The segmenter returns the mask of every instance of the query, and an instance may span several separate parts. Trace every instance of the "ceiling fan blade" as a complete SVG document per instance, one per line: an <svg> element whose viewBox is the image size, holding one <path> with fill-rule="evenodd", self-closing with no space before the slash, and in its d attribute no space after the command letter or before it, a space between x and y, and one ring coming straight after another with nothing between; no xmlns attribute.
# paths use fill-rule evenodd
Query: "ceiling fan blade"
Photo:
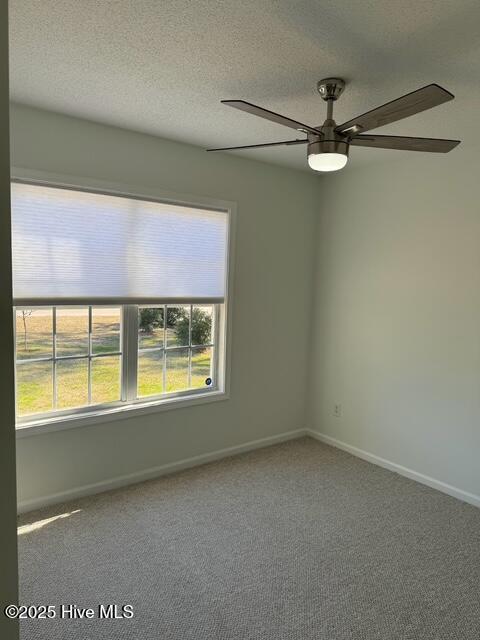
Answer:
<svg viewBox="0 0 480 640"><path fill-rule="evenodd" d="M446 153L450 151L461 142L457 140L439 139L412 137L380 135L359 135L351 139L350 144L357 146L402 150L427 152Z"/></svg>
<svg viewBox="0 0 480 640"><path fill-rule="evenodd" d="M436 106L453 99L454 95L436 84L431 84L422 88L412 92L356 117L336 127L335 132L347 134L351 131L354 134L374 129L405 118Z"/></svg>
<svg viewBox="0 0 480 640"><path fill-rule="evenodd" d="M243 111L299 131L310 132L318 135L322 135L321 131L315 128L263 108L242 100L221 100L222 104L236 108Z"/></svg>
<svg viewBox="0 0 480 640"><path fill-rule="evenodd" d="M302 140L295 140L278 142L248 145L232 147L222 148L216 148L208 149L205 151L217 151L236 150L257 148L277 146L286 145L291 145L304 144L308 143L308 139Z"/></svg>

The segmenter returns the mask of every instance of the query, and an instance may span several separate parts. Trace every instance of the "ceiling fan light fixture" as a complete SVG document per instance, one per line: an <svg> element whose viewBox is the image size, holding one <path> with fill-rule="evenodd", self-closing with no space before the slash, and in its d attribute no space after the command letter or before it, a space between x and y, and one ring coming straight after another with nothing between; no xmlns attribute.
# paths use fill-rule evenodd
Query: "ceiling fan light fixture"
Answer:
<svg viewBox="0 0 480 640"><path fill-rule="evenodd" d="M340 170L346 165L348 158L346 155L338 153L322 153L318 154L308 154L308 163L311 169L321 172L328 172Z"/></svg>
<svg viewBox="0 0 480 640"><path fill-rule="evenodd" d="M308 144L308 163L311 169L321 172L330 172L340 170L347 164L348 158L348 144L344 142L334 141L318 141Z"/></svg>

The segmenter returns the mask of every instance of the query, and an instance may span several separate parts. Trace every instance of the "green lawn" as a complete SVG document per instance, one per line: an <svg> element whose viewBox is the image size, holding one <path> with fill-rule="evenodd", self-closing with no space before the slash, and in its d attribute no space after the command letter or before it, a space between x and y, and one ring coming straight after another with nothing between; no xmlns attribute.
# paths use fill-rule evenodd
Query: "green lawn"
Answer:
<svg viewBox="0 0 480 640"><path fill-rule="evenodd" d="M17 391L18 415L26 415L53 410L53 368L51 362L27 362L33 358L48 357L52 355L52 318L47 312L38 310L24 319L17 311L16 335L17 339L17 359L24 363L17 365ZM210 376L211 348L193 348L192 353L191 381L188 385L188 368L189 350L180 348L167 352L164 391L163 350L140 352L138 368L138 396L143 397L195 388L206 388L205 380ZM64 409L88 405L88 359L74 359L56 363L56 387L57 409ZM82 355L88 353L88 313L71 312L57 313L57 334L56 349L57 355ZM106 356L91 360L91 404L110 402L120 399L120 356ZM110 316L103 311L96 314L94 309L92 328L92 353L97 354L107 354L120 350L120 316L112 310ZM161 332L157 331L139 335L140 349L161 346ZM169 329L169 346L175 344L175 332Z"/></svg>
<svg viewBox="0 0 480 640"><path fill-rule="evenodd" d="M172 392L184 390L191 388L206 388L205 380L210 376L210 363L211 359L210 348L205 349L194 349L192 353L192 370L190 387L188 383L188 349L183 349L167 352L165 381L166 385L166 392ZM163 393L163 351L154 351L152 352L144 352L139 354L138 378L138 395L143 397Z"/></svg>

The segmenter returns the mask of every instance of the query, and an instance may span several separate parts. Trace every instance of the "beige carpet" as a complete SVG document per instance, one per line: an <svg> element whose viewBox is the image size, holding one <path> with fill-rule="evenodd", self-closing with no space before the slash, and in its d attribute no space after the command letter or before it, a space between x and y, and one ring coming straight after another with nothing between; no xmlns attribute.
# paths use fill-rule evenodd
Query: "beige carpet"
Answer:
<svg viewBox="0 0 480 640"><path fill-rule="evenodd" d="M21 603L60 605L64 602L97 609L98 604L133 604L134 618L125 620L42 620L21 622L22 640L241 640L480 640L480 510L339 451L305 438L193 469L167 477L23 516L20 523Z"/></svg>

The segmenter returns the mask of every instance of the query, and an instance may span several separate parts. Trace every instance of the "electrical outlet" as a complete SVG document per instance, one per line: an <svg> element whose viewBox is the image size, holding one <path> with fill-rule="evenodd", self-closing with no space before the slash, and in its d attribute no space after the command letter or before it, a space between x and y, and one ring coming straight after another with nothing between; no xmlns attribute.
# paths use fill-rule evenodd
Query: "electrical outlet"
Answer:
<svg viewBox="0 0 480 640"><path fill-rule="evenodd" d="M333 415L336 417L341 417L341 404L334 404Z"/></svg>

